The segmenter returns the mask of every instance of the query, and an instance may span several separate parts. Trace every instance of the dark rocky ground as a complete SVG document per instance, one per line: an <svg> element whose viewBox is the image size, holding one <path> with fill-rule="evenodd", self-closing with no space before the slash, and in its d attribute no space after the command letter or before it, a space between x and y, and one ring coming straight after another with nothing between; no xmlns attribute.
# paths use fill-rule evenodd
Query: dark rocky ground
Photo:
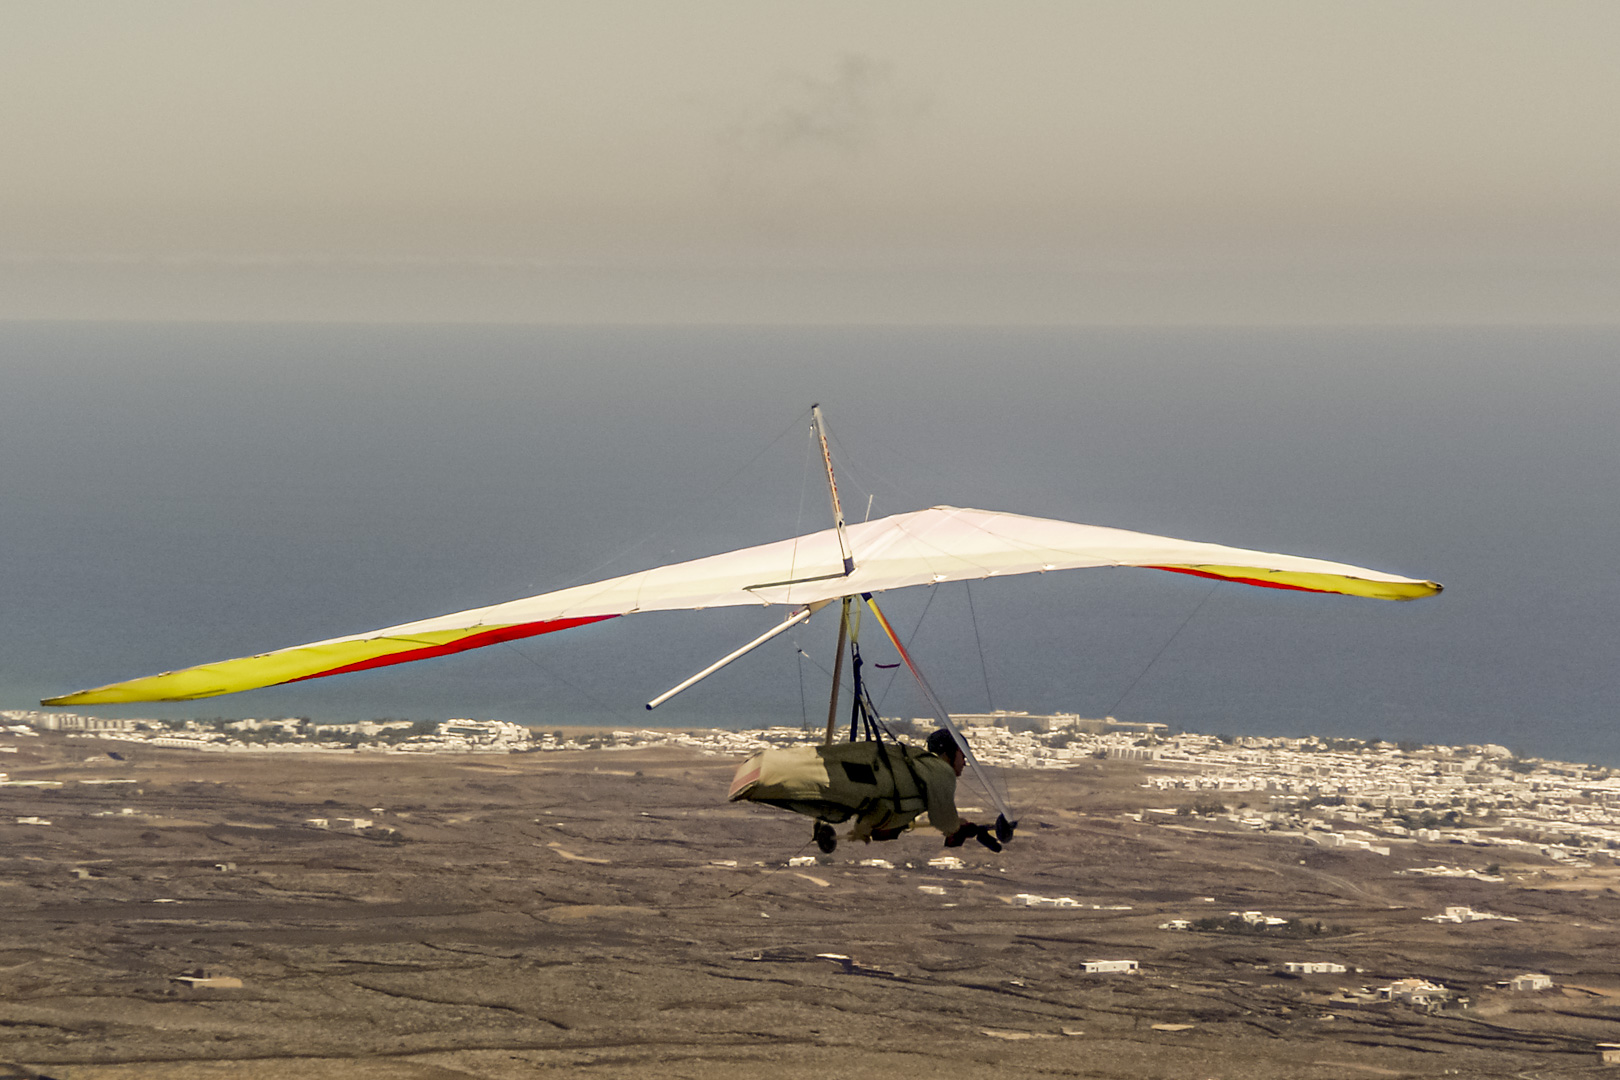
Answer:
<svg viewBox="0 0 1620 1080"><path fill-rule="evenodd" d="M809 822L776 811L722 802L734 763L679 750L438 757L196 754L44 735L0 760L13 779L64 779L61 789L0 787L0 1054L9 1075L108 1080L313 1076L348 1078L534 1077L895 1077L1073 1076L1118 1078L1569 1077L1604 1073L1593 1044L1620 1039L1620 922L1604 870L1572 883L1550 867L1515 865L1509 884L1396 876L1402 866L1488 862L1483 850L1439 845L1402 848L1389 858L1174 819L1186 828L1126 820L1124 812L1163 798L1137 789L1135 767L1110 763L1007 777L1024 824L1004 855L969 846L962 871L928 869L940 838L921 831L885 845L846 845L820 866L787 869L787 857L808 852ZM1333 991L1415 975L1443 981L1472 997L1470 1009L1428 1016L1404 1007L1346 1008L1327 1001ZM1329 933L1307 939L1159 931L1161 921L1250 909L1326 923ZM1450 902L1522 919L1448 927L1421 921ZM1363 971L1296 979L1276 974L1283 960L1332 959ZM322 831L302 824L310 817L370 817L398 834ZM1023 909L1007 902L1023 891L1130 910ZM1556 990L1509 995L1496 982L1529 969L1553 974ZM1140 975L1086 977L1079 965L1088 958L1137 958ZM185 988L171 977L199 969L241 979L240 989ZM892 860L895 870L857 865L870 856ZM37 814L50 826L12 824Z"/></svg>

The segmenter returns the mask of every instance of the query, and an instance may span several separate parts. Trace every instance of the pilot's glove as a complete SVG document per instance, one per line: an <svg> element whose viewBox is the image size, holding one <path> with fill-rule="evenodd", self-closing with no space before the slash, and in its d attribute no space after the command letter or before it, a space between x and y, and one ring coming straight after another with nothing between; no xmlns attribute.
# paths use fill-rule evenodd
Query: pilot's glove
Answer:
<svg viewBox="0 0 1620 1080"><path fill-rule="evenodd" d="M956 832L947 836L944 842L946 847L960 847L966 840L979 834L982 827L969 822L963 821Z"/></svg>

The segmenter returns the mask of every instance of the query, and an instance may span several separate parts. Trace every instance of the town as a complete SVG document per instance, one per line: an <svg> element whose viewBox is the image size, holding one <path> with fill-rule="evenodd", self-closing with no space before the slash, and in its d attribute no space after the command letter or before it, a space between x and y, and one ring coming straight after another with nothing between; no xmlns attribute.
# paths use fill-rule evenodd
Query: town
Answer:
<svg viewBox="0 0 1620 1080"><path fill-rule="evenodd" d="M1620 853L1620 773L1612 768L1518 756L1498 744L1442 746L1313 737L1239 737L1169 732L1165 724L1002 711L953 715L984 765L1000 768L1063 769L1085 760L1116 761L1139 769L1142 788L1167 793L1176 805L1144 808L1136 820L1184 825L1195 819L1235 828L1297 834L1312 843L1389 854L1393 846L1425 840L1535 854L1574 866L1606 862ZM814 736L797 726L747 730L537 730L507 721L463 719L440 721L381 720L348 724L319 724L303 718L186 720L108 719L43 711L7 710L0 719L14 735L45 729L97 740L216 752L425 753L518 753L682 746L711 755L744 757L763 747L799 744ZM898 737L918 737L934 727L931 719L890 722Z"/></svg>

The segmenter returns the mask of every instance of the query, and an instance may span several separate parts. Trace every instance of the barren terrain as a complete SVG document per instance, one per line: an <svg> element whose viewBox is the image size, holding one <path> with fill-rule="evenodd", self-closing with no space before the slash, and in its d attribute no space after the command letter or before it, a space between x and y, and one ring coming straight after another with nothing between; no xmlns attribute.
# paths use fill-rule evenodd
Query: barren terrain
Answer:
<svg viewBox="0 0 1620 1080"><path fill-rule="evenodd" d="M388 1078L515 1077L966 1077L1019 1076L1261 1078L1585 1076L1603 1072L1594 1044L1620 1038L1620 931L1612 871L1509 865L1505 883L1396 874L1440 862L1484 868L1487 852L1453 845L1404 845L1387 858L1186 818L1139 822L1126 815L1146 805L1174 805L1174 795L1142 792L1136 766L1110 762L1006 776L1023 823L1004 854L968 846L963 869L929 868L941 838L923 830L887 844L844 845L814 866L787 867L788 857L814 853L808 821L766 808L723 803L734 762L677 749L488 755L207 754L140 747L106 754L108 743L45 734L0 760L12 780L62 780L62 787L0 787L0 1061L13 1075L95 1080L288 1077ZM1471 1006L1427 1016L1407 1006L1330 1001L1344 987L1379 986L1410 975L1444 983L1469 997ZM1324 925L1310 938L1159 930L1159 923L1250 909ZM1447 926L1422 919L1456 903L1520 919ZM1282 976L1285 960L1330 960L1350 966L1347 975ZM1530 970L1553 975L1552 991L1511 994L1497 982ZM1135 975L1084 975L1086 959L1138 959ZM1083 908L1016 907L1017 893L1074 897ZM240 987L189 986L174 978L199 972L241 981ZM338 817L372 819L366 831L337 827Z"/></svg>

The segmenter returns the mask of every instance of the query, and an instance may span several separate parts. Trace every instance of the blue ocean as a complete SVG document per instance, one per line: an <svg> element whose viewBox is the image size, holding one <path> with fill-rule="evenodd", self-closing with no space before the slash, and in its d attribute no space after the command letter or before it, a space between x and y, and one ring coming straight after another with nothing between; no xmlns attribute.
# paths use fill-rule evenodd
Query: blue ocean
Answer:
<svg viewBox="0 0 1620 1080"><path fill-rule="evenodd" d="M1442 597L1402 604L1278 592L1139 569L1084 570L895 592L884 604L950 710L1065 711L1209 732L1500 743L1525 754L1620 765L1620 663L1616 663L1620 330L1535 328L1174 330L63 324L0 324L0 709L32 709L43 696L500 601L828 527L828 497L808 436L809 405L825 409L847 514L853 520L941 504L1011 511L1340 561L1443 582ZM836 624L823 614L649 714L642 703L779 621L777 610L647 614L436 660L195 702L96 708L106 716L505 719L533 724L692 727L822 723ZM922 716L914 688L873 667L873 694L886 715ZM893 660L875 632L863 635L868 661Z"/></svg>

